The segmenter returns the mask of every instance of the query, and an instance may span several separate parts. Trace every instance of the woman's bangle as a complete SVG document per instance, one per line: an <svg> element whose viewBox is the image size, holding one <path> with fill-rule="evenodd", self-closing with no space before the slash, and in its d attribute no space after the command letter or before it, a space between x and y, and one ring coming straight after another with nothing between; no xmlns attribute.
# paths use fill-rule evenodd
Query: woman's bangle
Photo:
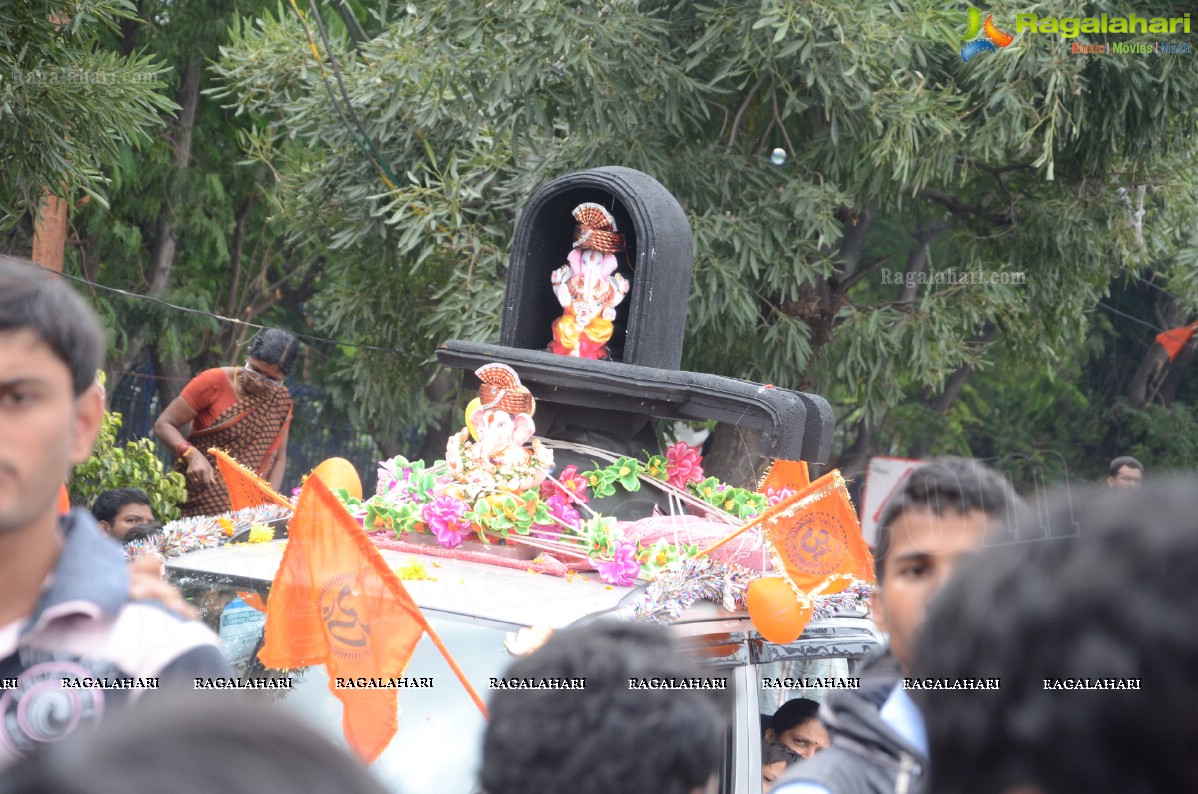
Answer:
<svg viewBox="0 0 1198 794"><path fill-rule="evenodd" d="M186 441L183 441L176 449L177 456L181 459L186 457L194 449L193 445Z"/></svg>

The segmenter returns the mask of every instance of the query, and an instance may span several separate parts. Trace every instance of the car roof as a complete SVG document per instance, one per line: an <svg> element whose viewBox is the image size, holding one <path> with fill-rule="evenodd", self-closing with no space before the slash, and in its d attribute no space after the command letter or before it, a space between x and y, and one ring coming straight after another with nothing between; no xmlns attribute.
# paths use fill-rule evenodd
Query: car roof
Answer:
<svg viewBox="0 0 1198 794"><path fill-rule="evenodd" d="M404 579L404 586L421 608L450 612L523 626L563 627L594 613L612 609L635 588L607 585L592 575L570 575L563 577L475 562L427 556L380 549L383 558L392 569L416 562L420 562L430 579ZM273 579L281 562L286 540L264 543L236 543L192 552L167 560L167 566L180 574L206 574L269 582Z"/></svg>

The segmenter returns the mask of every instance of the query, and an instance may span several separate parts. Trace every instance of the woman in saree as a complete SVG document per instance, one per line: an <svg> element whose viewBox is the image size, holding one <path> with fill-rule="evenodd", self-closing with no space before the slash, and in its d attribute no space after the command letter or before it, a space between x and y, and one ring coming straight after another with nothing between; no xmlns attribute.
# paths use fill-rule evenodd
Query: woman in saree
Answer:
<svg viewBox="0 0 1198 794"><path fill-rule="evenodd" d="M154 426L156 434L176 455L187 480L188 501L180 507L184 516L215 515L231 510L229 493L212 457L207 451L211 447L222 449L277 490L281 488L285 469L288 432L292 416L291 396L283 381L293 368L298 348L298 339L289 332L278 329L263 329L251 342L244 366L212 368L196 375L158 418ZM184 436L183 429L190 423L190 431Z"/></svg>

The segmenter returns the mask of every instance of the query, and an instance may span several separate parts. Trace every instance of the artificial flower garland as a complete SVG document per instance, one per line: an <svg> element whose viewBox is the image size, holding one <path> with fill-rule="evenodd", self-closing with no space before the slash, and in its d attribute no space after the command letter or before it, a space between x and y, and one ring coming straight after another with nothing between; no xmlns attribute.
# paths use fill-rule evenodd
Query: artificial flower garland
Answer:
<svg viewBox="0 0 1198 794"><path fill-rule="evenodd" d="M550 476L537 488L512 491L477 482L461 483L444 460L430 466L398 456L380 465L377 493L363 502L340 490L339 496L367 529L390 528L398 537L412 531L432 534L442 546L454 549L473 534L482 542L517 543L568 556L589 559L606 583L627 586L639 579L652 579L658 572L699 552L695 545L675 545L661 539L649 545L620 538L614 518L602 516L586 507L590 499L613 495L619 487L628 492L638 491L644 478L662 483L664 490L683 493L692 504L696 500L722 514L730 526L745 521L788 495L786 491L759 493L727 485L712 477L704 477L700 451L680 441L668 448L665 455L653 455L643 461L625 456L606 466L580 472L575 465L565 466L556 478Z"/></svg>

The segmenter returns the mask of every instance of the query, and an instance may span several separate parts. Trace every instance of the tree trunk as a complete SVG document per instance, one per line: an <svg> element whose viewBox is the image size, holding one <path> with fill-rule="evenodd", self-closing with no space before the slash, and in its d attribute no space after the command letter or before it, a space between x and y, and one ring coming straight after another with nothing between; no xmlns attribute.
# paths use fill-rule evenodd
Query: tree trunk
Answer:
<svg viewBox="0 0 1198 794"><path fill-rule="evenodd" d="M714 477L734 487L755 489L758 472L764 462L764 458L754 442L748 438L734 425L722 422L717 424L708 443L708 450L703 458L703 466L706 476Z"/></svg>
<svg viewBox="0 0 1198 794"><path fill-rule="evenodd" d="M897 302L901 304L914 302L918 294L918 276L925 271L928 258L928 248L931 242L939 236L947 228L942 223L926 228L920 224L915 233L915 243L909 252L906 269L906 277L899 290Z"/></svg>
<svg viewBox="0 0 1198 794"><path fill-rule="evenodd" d="M36 215L35 222L33 246L31 259L46 268L61 273L63 269L69 203L65 200L48 192L43 198Z"/></svg>
<svg viewBox="0 0 1198 794"><path fill-rule="evenodd" d="M851 222L844 235L839 255L842 264L838 281L843 281L851 277L860 265L865 239L874 219L877 209L871 204L865 208L860 215Z"/></svg>
<svg viewBox="0 0 1198 794"><path fill-rule="evenodd" d="M858 422L856 436L851 446L847 447L836 462L828 467L829 469L835 468L839 469L846 480L852 480L862 476L867 469L868 461L874 454L872 442L873 438L873 428L863 422Z"/></svg>
<svg viewBox="0 0 1198 794"><path fill-rule="evenodd" d="M928 402L928 409L942 416L946 414L958 398L974 372L973 366L967 364L960 367L950 375L941 393ZM926 435L916 440L908 452L909 457L920 459L927 456L935 440L932 435ZM993 323L989 323L973 338L972 345L983 345L993 338L997 329Z"/></svg>
<svg viewBox="0 0 1198 794"><path fill-rule="evenodd" d="M1185 374L1195 361L1196 356L1193 344L1188 344L1182 348L1175 360L1169 366L1164 381L1159 390L1158 398L1165 407L1170 406L1175 399L1177 391ZM1159 344L1154 346L1160 348Z"/></svg>
<svg viewBox="0 0 1198 794"><path fill-rule="evenodd" d="M152 245L147 295L160 298L170 285L176 250L179 223L174 211L174 198L168 186L168 199L159 214L156 224L156 232ZM200 96L201 64L193 63L184 74L176 102L182 107L170 135L175 170L181 174L189 167L195 118ZM115 385L142 356L150 329L143 327L134 335L124 353L113 362L111 370ZM172 188L176 181L177 173L168 181Z"/></svg>
<svg viewBox="0 0 1198 794"><path fill-rule="evenodd" d="M1162 346L1153 342L1145 354L1130 381L1125 394L1129 402L1136 408L1143 408L1152 398L1152 386L1164 387L1160 381L1167 376L1162 370L1170 365L1167 352ZM1154 317L1162 327L1169 329L1184 325L1189 315L1188 310L1179 304L1169 295L1159 292L1153 302Z"/></svg>

